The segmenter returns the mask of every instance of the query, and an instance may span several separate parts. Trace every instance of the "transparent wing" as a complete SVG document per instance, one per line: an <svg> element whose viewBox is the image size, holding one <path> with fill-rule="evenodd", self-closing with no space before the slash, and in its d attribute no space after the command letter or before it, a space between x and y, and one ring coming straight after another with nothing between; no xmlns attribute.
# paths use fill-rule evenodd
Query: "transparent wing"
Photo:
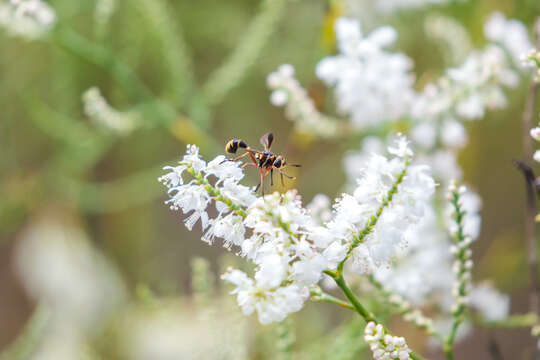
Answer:
<svg viewBox="0 0 540 360"><path fill-rule="evenodd" d="M270 133L267 133L260 138L260 143L264 146L265 150L266 151L270 151L274 137L272 133L268 132Z"/></svg>

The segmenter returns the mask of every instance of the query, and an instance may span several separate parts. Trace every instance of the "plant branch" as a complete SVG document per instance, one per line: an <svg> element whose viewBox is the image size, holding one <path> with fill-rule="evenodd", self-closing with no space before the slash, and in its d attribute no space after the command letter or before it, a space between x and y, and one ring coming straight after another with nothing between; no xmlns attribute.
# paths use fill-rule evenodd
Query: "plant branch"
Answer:
<svg viewBox="0 0 540 360"><path fill-rule="evenodd" d="M453 252L455 257L454 268L456 279L454 285L454 290L455 302L452 310L453 322L450 332L443 344L443 350L448 360L454 359L453 346L458 328L463 321L466 308L466 301L468 293L468 285L470 280L472 261L470 260L471 254L469 247L472 241L470 237L466 236L464 232L464 217L466 213L462 206L461 195L465 192L465 188L453 182L449 188L448 198L452 207L454 220L456 227L456 231L453 235L455 243L455 248Z"/></svg>
<svg viewBox="0 0 540 360"><path fill-rule="evenodd" d="M519 163L518 167L524 174L526 186L525 232L526 247L528 254L529 284L529 311L534 314L538 315L540 303L539 299L540 289L538 281L538 246L536 238L536 224L535 220L536 212L536 208L534 192L534 173L531 179L530 172L525 168L523 163ZM532 126L534 114L535 102L540 84L533 78L531 82L528 95L526 101L522 119L523 123L523 153L526 161L533 158L532 139L529 133ZM537 40L537 46L540 46L540 17L535 24L535 33ZM534 357L537 357L538 352L535 346Z"/></svg>
<svg viewBox="0 0 540 360"><path fill-rule="evenodd" d="M366 323L373 322L377 324L382 324L382 322L377 319L375 315L365 308L347 284L342 274L337 274L334 272L329 271L325 271L325 273L331 276L347 298L352 305L354 309L366 322ZM411 359L416 360L422 360L423 358L411 351L410 355ZM384 329L387 334L391 334L389 330L385 326Z"/></svg>

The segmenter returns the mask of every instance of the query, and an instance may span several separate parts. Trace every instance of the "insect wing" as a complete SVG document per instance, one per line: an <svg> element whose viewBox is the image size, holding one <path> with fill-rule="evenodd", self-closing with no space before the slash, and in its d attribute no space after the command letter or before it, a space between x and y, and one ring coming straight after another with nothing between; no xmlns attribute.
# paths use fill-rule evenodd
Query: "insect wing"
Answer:
<svg viewBox="0 0 540 360"><path fill-rule="evenodd" d="M260 142L264 147L265 149L265 151L269 151L272 145L272 144L274 137L272 133L267 133L261 137Z"/></svg>

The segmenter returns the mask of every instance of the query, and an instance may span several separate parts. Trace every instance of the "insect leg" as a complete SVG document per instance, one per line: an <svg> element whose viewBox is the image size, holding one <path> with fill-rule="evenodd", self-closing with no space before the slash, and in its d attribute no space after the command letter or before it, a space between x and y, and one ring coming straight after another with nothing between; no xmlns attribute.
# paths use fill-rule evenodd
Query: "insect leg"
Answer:
<svg viewBox="0 0 540 360"><path fill-rule="evenodd" d="M253 163L245 163L241 165L241 169L242 168L249 166L257 167L257 165Z"/></svg>
<svg viewBox="0 0 540 360"><path fill-rule="evenodd" d="M273 186L273 169L270 170L271 182L271 186Z"/></svg>
<svg viewBox="0 0 540 360"><path fill-rule="evenodd" d="M264 198L264 180L263 171L261 167L260 170L260 181L262 197Z"/></svg>
<svg viewBox="0 0 540 360"><path fill-rule="evenodd" d="M233 159L225 159L219 164L222 164L228 161L232 161L233 162L237 161L241 159L247 155L252 155L248 152L245 153Z"/></svg>
<svg viewBox="0 0 540 360"><path fill-rule="evenodd" d="M289 179L293 179L293 180L297 178L292 176L285 174L287 173L282 172L282 170L280 169L277 170L281 173L279 174L281 174L288 178Z"/></svg>

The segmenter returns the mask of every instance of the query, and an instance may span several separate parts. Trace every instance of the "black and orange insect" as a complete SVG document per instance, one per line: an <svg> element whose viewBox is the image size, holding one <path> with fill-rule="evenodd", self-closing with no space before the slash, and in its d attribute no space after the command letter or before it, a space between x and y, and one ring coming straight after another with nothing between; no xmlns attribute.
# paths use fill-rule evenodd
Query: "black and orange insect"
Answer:
<svg viewBox="0 0 540 360"><path fill-rule="evenodd" d="M228 142L225 147L226 152L234 154L240 149L245 149L245 153L233 159L229 159L228 161L237 161L247 156L251 157L252 162L244 163L242 167L250 166L257 167L260 173L260 182L255 189L256 192L260 186L263 197L264 195L264 180L270 173L271 182L271 186L273 186L273 170L280 172L281 182L284 186L283 176L284 176L290 179L296 179L282 171L287 166L299 167L302 165L294 164L289 165L283 156L274 154L270 151L274 137L272 133L267 133L261 137L260 142L264 147L264 151L255 150L248 146L246 142L240 139L233 139Z"/></svg>

